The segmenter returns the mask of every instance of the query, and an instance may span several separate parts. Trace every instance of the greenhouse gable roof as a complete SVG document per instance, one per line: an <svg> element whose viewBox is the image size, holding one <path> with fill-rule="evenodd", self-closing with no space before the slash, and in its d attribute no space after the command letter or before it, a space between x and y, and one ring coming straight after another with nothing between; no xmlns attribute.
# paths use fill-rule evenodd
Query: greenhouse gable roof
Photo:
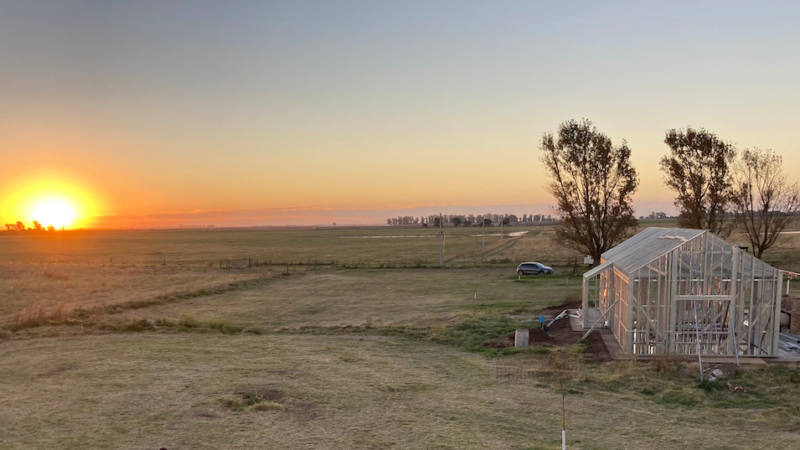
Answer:
<svg viewBox="0 0 800 450"><path fill-rule="evenodd" d="M660 228L652 227L646 229L606 252L602 256L602 263L584 274L585 279L592 278L610 266L613 265L624 273L629 273L646 265L658 258L680 246L684 243L698 237L708 231L702 230L678 228Z"/></svg>

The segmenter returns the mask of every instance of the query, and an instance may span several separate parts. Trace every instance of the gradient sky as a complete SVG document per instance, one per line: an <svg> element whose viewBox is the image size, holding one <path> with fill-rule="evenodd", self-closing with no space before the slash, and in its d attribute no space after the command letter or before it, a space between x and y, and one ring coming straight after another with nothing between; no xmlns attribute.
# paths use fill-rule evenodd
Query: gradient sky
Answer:
<svg viewBox="0 0 800 450"><path fill-rule="evenodd" d="M793 182L800 178L800 127L796 126L800 101L800 2L731 2L341 1L319 2L295 1L0 1L0 221L13 221L28 198L55 191L80 200L82 215L100 216L84 223L95 226L164 226L212 223L222 225L383 222L383 217L432 213L545 212L549 203L537 150L543 132L554 131L560 122L587 117L616 143L627 138L643 183L635 198L639 213L671 209L672 194L664 189L657 161L668 150L663 141L666 128L705 127L739 146L771 148L786 157L785 168Z"/></svg>

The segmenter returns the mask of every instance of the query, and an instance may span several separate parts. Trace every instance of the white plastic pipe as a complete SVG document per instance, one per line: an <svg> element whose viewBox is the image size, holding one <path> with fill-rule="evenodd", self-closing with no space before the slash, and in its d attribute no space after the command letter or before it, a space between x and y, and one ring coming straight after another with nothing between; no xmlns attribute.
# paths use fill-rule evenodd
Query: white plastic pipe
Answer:
<svg viewBox="0 0 800 450"><path fill-rule="evenodd" d="M566 449L565 430L562 430L562 450L566 450Z"/></svg>

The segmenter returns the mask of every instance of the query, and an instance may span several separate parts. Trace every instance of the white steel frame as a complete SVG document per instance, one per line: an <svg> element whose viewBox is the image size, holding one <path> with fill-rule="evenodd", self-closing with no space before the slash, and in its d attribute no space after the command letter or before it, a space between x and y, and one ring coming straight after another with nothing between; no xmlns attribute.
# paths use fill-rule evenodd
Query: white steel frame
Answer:
<svg viewBox="0 0 800 450"><path fill-rule="evenodd" d="M701 356L756 357L777 356L782 275L780 271L709 232L698 230L650 228L604 255L600 266L588 272L583 279L583 305L586 312L592 296L624 352L632 356L673 355L697 355L699 349ZM583 314L585 327L589 327L587 314Z"/></svg>

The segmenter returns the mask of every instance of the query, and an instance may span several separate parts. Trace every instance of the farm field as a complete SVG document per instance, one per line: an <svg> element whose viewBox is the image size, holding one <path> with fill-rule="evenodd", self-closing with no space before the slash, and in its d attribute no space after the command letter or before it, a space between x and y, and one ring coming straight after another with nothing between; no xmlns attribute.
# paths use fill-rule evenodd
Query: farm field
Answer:
<svg viewBox="0 0 800 450"><path fill-rule="evenodd" d="M800 446L800 376L785 366L726 367L728 381L697 385L695 364L666 361L645 365L628 362L594 362L583 343L542 343L525 350L485 347L522 325L520 319L580 298L580 280L565 261L581 256L553 244L550 227L525 227L517 237L487 235L486 248L475 229L447 229L447 267L438 269L437 229L227 230L66 233L60 241L0 234L0 255L11 255L0 264L0 352L0 449L119 449L393 448L560 449L562 387L564 385L569 449L793 448ZM513 267L523 259L559 264L553 277L516 277ZM219 260L240 258L274 261L272 265L222 270ZM790 234L776 256L790 263L796 234ZM745 394L730 393L725 382L746 388Z"/></svg>

